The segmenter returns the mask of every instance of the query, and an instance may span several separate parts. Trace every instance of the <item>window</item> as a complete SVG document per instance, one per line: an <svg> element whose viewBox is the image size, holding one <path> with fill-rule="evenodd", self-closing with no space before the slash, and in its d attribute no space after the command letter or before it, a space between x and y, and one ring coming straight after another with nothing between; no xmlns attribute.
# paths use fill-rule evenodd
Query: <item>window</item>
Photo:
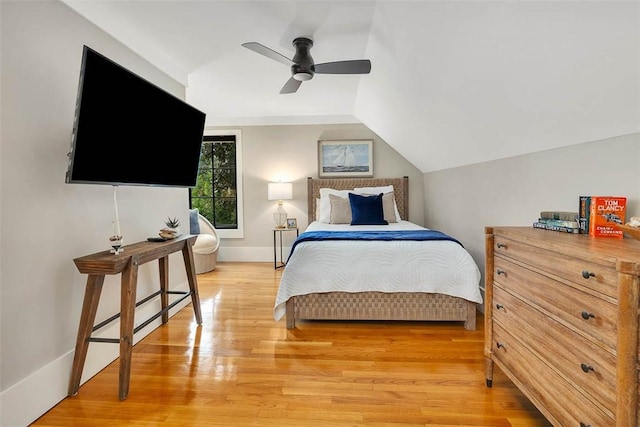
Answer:
<svg viewBox="0 0 640 427"><path fill-rule="evenodd" d="M205 130L200 160L198 176L196 187L189 190L191 208L195 208L215 226L220 237L243 238L242 172L241 167L242 152L241 131Z"/></svg>

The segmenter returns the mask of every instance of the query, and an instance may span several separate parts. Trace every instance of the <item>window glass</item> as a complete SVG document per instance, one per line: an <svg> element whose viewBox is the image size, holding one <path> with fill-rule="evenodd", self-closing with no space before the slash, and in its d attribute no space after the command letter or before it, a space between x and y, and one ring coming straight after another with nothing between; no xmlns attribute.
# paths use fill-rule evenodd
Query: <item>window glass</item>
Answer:
<svg viewBox="0 0 640 427"><path fill-rule="evenodd" d="M215 226L221 237L242 237L243 233L242 227L241 168L240 162L241 144L239 131L215 131L207 130L204 136L200 160L198 177L196 187L190 190L190 208L195 208Z"/></svg>

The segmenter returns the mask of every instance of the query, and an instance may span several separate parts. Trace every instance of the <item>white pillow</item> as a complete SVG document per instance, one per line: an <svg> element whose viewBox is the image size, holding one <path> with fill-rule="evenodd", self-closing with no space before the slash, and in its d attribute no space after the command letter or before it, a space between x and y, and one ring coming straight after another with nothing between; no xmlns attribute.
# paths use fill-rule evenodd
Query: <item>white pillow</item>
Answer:
<svg viewBox="0 0 640 427"><path fill-rule="evenodd" d="M322 188L319 190L320 196L320 211L318 219L319 222L330 223L331 204L328 196L331 194L344 198L349 198L348 194L353 190L337 190L329 188Z"/></svg>
<svg viewBox="0 0 640 427"><path fill-rule="evenodd" d="M385 194L390 192L394 192L393 184L388 186L372 187L364 187L354 188L353 192L359 194L377 194L381 193ZM395 212L396 222L400 222L401 219L395 198L394 194L394 208Z"/></svg>

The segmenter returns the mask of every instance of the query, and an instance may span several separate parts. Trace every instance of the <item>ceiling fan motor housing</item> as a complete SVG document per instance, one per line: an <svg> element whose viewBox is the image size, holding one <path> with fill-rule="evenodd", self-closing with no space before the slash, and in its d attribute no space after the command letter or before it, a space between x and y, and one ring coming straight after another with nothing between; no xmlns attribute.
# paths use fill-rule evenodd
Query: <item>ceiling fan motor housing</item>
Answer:
<svg viewBox="0 0 640 427"><path fill-rule="evenodd" d="M293 60L257 42L251 42L243 43L242 46L264 56L287 65L290 69L292 75L287 81L280 91L280 94L286 94L295 93L303 82L312 79L316 73L321 74L368 74L371 69L371 64L369 60L352 60L327 62L316 65L310 53L310 50L314 43L310 38L304 37L299 37L294 39L292 43L295 48L295 54Z"/></svg>
<svg viewBox="0 0 640 427"><path fill-rule="evenodd" d="M296 52L292 60L295 63L291 66L291 70L293 78L299 81L307 81L313 78L315 72L314 67L314 61L310 53L310 49L313 45L313 40L304 37L300 37L293 40L293 46L296 48Z"/></svg>

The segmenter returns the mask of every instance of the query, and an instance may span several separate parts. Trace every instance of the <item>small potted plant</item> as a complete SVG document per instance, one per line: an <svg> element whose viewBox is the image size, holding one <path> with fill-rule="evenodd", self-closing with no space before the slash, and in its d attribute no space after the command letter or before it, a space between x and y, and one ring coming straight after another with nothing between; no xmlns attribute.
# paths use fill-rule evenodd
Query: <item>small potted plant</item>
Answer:
<svg viewBox="0 0 640 427"><path fill-rule="evenodd" d="M165 223L166 227L161 229L159 235L166 239L172 239L177 237L181 234L179 229L180 223L179 219L176 217L173 218L169 217Z"/></svg>

